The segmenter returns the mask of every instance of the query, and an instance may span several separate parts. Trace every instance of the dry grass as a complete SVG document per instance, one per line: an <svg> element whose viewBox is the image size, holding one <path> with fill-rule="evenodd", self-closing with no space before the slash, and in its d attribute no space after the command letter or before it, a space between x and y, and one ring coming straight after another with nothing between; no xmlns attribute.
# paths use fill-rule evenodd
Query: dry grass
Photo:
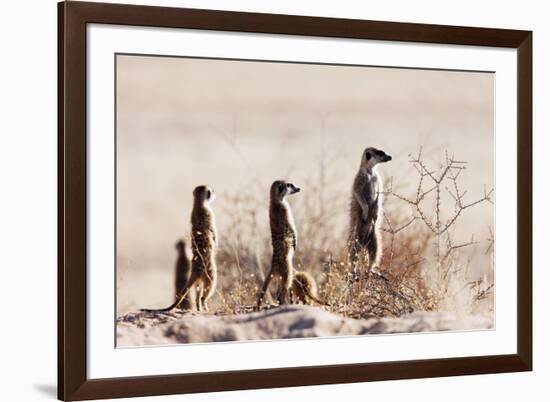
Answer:
<svg viewBox="0 0 550 402"><path fill-rule="evenodd" d="M291 200L299 232L298 248L295 258L295 268L310 272L318 281L320 298L326 303L325 308L344 316L356 318L399 316L416 311L449 311L459 314L479 313L489 316L492 312L493 273L478 276L470 271L471 256L481 251L492 255L493 243L492 229L482 244L475 240L476 232L467 241L455 241L454 234L462 216L482 203L491 202L492 190L471 199L461 185L460 177L466 169L467 163L445 155L445 162L435 169L426 165L420 152L410 159L410 167L417 173L416 190L407 195L399 192L399 184L389 179L384 194L384 215L380 217L384 249L380 270L385 277L365 274L356 281L351 278L352 267L347 261L345 239L347 233L339 233L335 221L337 215L347 210L348 194L336 196L326 194L328 161L321 164L318 175L302 185L304 190L296 200ZM249 196L222 194L232 200L224 214L230 215L232 220L221 237L218 255L219 283L214 305L216 314L234 314L252 311L271 260L271 247L268 227L263 227L257 214L266 212L266 201Z"/></svg>

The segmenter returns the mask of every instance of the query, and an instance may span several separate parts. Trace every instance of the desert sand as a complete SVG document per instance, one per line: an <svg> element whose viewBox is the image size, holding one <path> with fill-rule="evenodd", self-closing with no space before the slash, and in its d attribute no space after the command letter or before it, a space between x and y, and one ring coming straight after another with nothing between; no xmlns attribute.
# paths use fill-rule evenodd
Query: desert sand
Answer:
<svg viewBox="0 0 550 402"><path fill-rule="evenodd" d="M387 334L464 330L482 330L492 328L492 320L486 317L472 315L460 317L449 313L435 312L418 312L397 318L350 319L327 311L319 307L294 305L280 307L253 313L225 316L198 314L177 310L165 313L129 313L117 319L117 347L133 346L240 341L341 336Z"/></svg>

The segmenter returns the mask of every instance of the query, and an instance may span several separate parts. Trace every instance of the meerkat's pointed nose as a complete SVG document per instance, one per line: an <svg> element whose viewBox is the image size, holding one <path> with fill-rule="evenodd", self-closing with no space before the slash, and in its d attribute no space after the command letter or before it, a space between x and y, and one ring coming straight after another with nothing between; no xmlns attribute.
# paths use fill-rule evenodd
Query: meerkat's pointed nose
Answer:
<svg viewBox="0 0 550 402"><path fill-rule="evenodd" d="M301 189L292 183L288 183L287 185L288 191L289 194L293 194L299 192L300 190Z"/></svg>
<svg viewBox="0 0 550 402"><path fill-rule="evenodd" d="M390 161L392 160L392 156L387 154L386 153L385 160L386 161Z"/></svg>

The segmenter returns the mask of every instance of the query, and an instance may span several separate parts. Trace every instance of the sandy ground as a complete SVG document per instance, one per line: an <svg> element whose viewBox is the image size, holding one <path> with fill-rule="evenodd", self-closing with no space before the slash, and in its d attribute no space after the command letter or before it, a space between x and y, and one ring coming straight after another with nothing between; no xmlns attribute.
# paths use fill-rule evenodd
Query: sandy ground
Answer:
<svg viewBox="0 0 550 402"><path fill-rule="evenodd" d="M418 312L398 318L374 318L366 320L347 319L318 307L296 306L281 307L254 313L226 316L202 315L177 311L166 313L130 313L120 317L117 321L117 347L170 344L240 341L298 338L362 335L464 330L480 330L492 328L492 321L486 317L476 316L459 317L446 313L434 313Z"/></svg>

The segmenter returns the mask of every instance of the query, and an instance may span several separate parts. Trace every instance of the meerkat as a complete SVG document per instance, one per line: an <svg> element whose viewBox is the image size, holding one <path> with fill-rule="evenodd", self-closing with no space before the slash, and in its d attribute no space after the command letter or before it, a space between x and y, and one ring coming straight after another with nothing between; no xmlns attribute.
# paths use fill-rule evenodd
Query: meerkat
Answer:
<svg viewBox="0 0 550 402"><path fill-rule="evenodd" d="M211 207L211 205L215 198L214 190L207 186L197 186L193 192L194 200L191 221L192 231L191 229L192 251L191 272L187 283L173 304L166 308L162 309L143 309L143 311L152 312L159 312L168 311L180 306L187 296L190 291L195 288L197 292L196 298L197 310L202 311L208 311L207 301L214 294L217 283L217 271L216 260L217 238L214 213Z"/></svg>
<svg viewBox="0 0 550 402"><path fill-rule="evenodd" d="M182 239L176 243L175 247L178 254L175 266L175 299L178 300L189 280L191 273L191 264L190 259L185 241ZM187 296L180 305L181 308L187 310L191 310L195 308L196 304L195 292L193 287L189 292Z"/></svg>
<svg viewBox="0 0 550 402"><path fill-rule="evenodd" d="M277 297L280 304L287 304L290 300L290 291L294 276L293 257L297 244L297 234L291 209L286 199L287 196L296 193L301 190L293 184L282 180L278 180L272 183L270 191L270 202L269 211L273 253L271 269L264 282L262 289L258 298L257 306L259 309L264 296L272 280L277 279L279 288L277 293Z"/></svg>
<svg viewBox="0 0 550 402"><path fill-rule="evenodd" d="M295 271L294 279L293 280L291 290L291 297L293 300L293 302L300 302L304 304L312 304L312 302L316 302L320 304L325 304L319 300L316 282L312 275L307 272L303 271Z"/></svg>
<svg viewBox="0 0 550 402"><path fill-rule="evenodd" d="M381 150L369 146L363 151L360 167L353 184L350 211L350 223L348 244L350 261L353 265L354 275L358 276L359 255L365 253L368 257L367 272L382 275L378 272L382 249L379 225L379 214L382 208L382 201L383 181L377 170L377 164L390 161L392 157Z"/></svg>

